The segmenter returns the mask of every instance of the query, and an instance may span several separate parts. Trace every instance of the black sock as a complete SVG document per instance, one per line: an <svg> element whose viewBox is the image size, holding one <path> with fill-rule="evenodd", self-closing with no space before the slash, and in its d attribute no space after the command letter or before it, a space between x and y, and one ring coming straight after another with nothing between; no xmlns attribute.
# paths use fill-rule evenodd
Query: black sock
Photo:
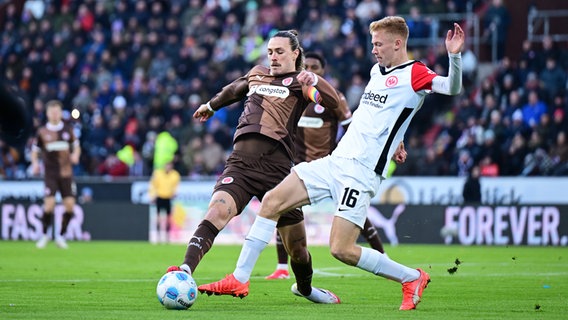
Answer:
<svg viewBox="0 0 568 320"><path fill-rule="evenodd" d="M311 254L308 253L309 257L308 263L302 264L295 262L292 259L290 263L293 272L295 276L298 290L302 295L307 296L311 294L312 288L311 286L313 273Z"/></svg>
<svg viewBox="0 0 568 320"><path fill-rule="evenodd" d="M46 235L49 228L53 223L53 212L44 212L44 213L41 220L42 221L43 229L43 234Z"/></svg>
<svg viewBox="0 0 568 320"><path fill-rule="evenodd" d="M60 233L61 236L65 235L66 232L70 221L72 218L74 214L73 212L65 212L63 215L62 221L62 225Z"/></svg>
<svg viewBox="0 0 568 320"><path fill-rule="evenodd" d="M278 264L288 264L288 253L287 253L283 244L282 239L279 233L277 231L276 240L276 245L278 261Z"/></svg>
<svg viewBox="0 0 568 320"><path fill-rule="evenodd" d="M219 231L212 223L207 220L203 220L199 225L197 229L194 233L188 244L184 260L184 264L187 264L190 268L191 272L193 273L198 264L205 254L209 251L213 244L215 237L218 235Z"/></svg>

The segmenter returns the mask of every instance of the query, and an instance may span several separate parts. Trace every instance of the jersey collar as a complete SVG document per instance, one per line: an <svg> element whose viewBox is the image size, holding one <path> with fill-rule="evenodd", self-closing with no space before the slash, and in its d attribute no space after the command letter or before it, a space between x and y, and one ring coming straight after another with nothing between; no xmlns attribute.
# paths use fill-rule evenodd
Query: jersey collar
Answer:
<svg viewBox="0 0 568 320"><path fill-rule="evenodd" d="M406 62L397 66L390 68L388 68L388 69L382 66L379 66L380 71L382 75L385 75L390 73L396 70L401 69L402 69L417 62L416 60L410 60Z"/></svg>

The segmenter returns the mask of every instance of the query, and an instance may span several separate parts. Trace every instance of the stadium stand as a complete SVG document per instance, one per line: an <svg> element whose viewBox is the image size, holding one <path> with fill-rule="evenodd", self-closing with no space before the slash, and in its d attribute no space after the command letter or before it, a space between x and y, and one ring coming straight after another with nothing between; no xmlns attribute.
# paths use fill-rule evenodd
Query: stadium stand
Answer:
<svg viewBox="0 0 568 320"><path fill-rule="evenodd" d="M441 37L454 17L476 17L459 22L465 24L478 21L479 35L463 55L465 80L463 93L455 99L433 95L426 100L406 138L409 151L408 163L399 167L394 175L434 175L467 176L472 166L480 166L481 175L503 176L534 175L568 175L567 111L567 86L568 54L566 43L545 36L542 45L526 39L517 60L505 55L504 40L511 31L509 7L501 1L379 0L335 0L323 1L269 0L210 1L204 0L138 1L134 0L96 1L53 0L49 1L0 1L0 73L3 80L17 89L26 102L33 117L32 136L21 145L11 146L0 140L0 177L4 179L28 179L29 154L34 132L45 120L44 110L47 100L58 99L64 102L66 119L73 123L84 153L75 170L77 176L123 175L150 177L154 164L154 144L159 133L168 132L178 143L175 159L176 169L185 177L199 177L219 174L242 108L241 102L222 108L206 125L191 119L194 110L225 84L255 65L265 63L264 43L269 35L280 29L298 29L306 51L320 51L328 58L328 79L347 95L351 108L355 109L373 62L369 54L368 23L385 15L402 14L409 20L411 51L414 59L420 60L439 73L446 74L447 60ZM489 72L483 72L477 44L497 43ZM120 165L119 151L128 145L132 147L133 155L126 170L112 170L111 165Z"/></svg>

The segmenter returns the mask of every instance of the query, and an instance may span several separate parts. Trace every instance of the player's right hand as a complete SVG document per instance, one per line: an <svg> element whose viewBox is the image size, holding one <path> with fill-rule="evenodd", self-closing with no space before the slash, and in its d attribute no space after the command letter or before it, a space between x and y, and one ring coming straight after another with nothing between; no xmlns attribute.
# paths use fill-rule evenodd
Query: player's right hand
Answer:
<svg viewBox="0 0 568 320"><path fill-rule="evenodd" d="M201 104L199 108L197 109L193 115L193 118L198 119L202 122L204 122L208 120L214 113L215 112L210 111L207 105L208 104Z"/></svg>

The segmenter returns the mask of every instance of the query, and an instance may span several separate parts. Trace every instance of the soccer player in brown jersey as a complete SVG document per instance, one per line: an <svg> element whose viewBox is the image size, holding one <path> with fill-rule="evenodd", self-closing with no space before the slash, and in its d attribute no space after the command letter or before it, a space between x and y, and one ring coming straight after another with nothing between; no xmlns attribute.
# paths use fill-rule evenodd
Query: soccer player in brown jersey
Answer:
<svg viewBox="0 0 568 320"><path fill-rule="evenodd" d="M340 98L340 103L336 109L326 109L317 103L313 102L308 105L299 121L295 142L296 148L295 163L314 160L330 154L337 144L339 126L346 130L351 120L351 112L344 96L339 90L337 93ZM288 262L288 256L281 239L279 233L276 234L276 248L278 261L276 269L273 273L267 276L266 279L289 279ZM307 52L305 55L305 70L323 77L325 73L326 60L322 55L316 52ZM381 240L375 227L367 218L364 227L361 232L373 249L377 250L382 253L385 253Z"/></svg>
<svg viewBox="0 0 568 320"><path fill-rule="evenodd" d="M226 86L206 104L199 106L193 117L205 122L214 114L215 110L246 98L243 112L240 117L234 137L233 151L227 161L224 171L217 181L206 215L194 233L188 244L183 265L170 267L167 271L182 270L192 274L199 262L211 247L215 238L231 219L240 214L254 195L261 200L266 192L275 186L290 172L294 158L294 139L298 121L307 105L313 101L330 108L335 108L341 102L334 88L324 79L310 72L304 70L304 56L295 31L278 31L268 40L267 49L269 67L257 65L246 74ZM304 297L316 303L339 303L339 298L329 291L311 286L313 271L311 257L307 249L303 213L299 210L293 210L283 215L278 224L278 228L291 259L291 266L296 278L297 288ZM242 298L248 295L249 282L240 283L238 279L232 278L234 286L227 292L222 287L198 286L202 293L220 292Z"/></svg>
<svg viewBox="0 0 568 320"><path fill-rule="evenodd" d="M48 230L54 223L54 210L56 202L55 195L58 190L62 198L65 211L63 215L59 234L54 230L54 238L57 246L64 249L68 247L64 237L69 223L73 216L73 211L75 203L76 187L73 178L72 164L78 164L81 150L79 143L74 134L71 125L62 121L62 103L57 100L52 100L46 103L46 111L47 121L46 125L38 129L34 145L32 149L31 158L32 173L37 176L40 172L39 156L41 152L44 168L44 182L45 186L44 197L44 213L42 217L43 234L35 245L39 248L44 248L49 240Z"/></svg>

